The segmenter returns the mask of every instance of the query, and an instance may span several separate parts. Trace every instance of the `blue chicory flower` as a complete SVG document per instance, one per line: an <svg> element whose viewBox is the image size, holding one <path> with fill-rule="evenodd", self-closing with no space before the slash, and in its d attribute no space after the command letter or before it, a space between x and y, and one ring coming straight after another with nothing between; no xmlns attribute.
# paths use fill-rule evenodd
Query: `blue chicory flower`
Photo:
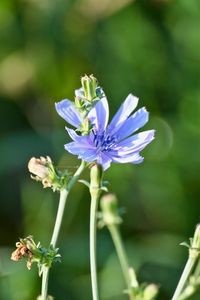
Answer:
<svg viewBox="0 0 200 300"><path fill-rule="evenodd" d="M132 134L142 127L148 122L149 114L144 107L131 114L137 106L139 99L131 94L129 94L111 121L108 126L109 113L109 109L107 100L105 96L101 98L93 108L89 112L87 116L93 128L91 129L88 135L78 135L75 130L66 127L66 129L73 141L64 146L66 150L74 155L77 155L79 159L82 159L87 162L96 162L102 166L104 170L109 169L111 162L118 163L130 163L139 164L145 159L138 154L154 139L154 130L150 130L137 133L133 135ZM68 123L78 129L80 128L82 121L81 115L72 102L68 100L63 100L55 104L58 114Z"/></svg>

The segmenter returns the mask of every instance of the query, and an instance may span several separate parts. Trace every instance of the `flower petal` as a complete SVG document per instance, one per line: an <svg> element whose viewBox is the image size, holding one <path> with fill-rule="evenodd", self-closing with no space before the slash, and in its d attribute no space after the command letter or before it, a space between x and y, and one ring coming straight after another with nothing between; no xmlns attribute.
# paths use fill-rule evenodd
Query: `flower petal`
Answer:
<svg viewBox="0 0 200 300"><path fill-rule="evenodd" d="M104 97L102 99L98 101L96 105L91 109L87 116L90 120L93 125L94 125L96 130L100 132L102 132L106 127L108 122L109 114L109 109L107 99L108 98Z"/></svg>
<svg viewBox="0 0 200 300"><path fill-rule="evenodd" d="M142 162L143 162L144 158L139 155L139 153L132 153L134 154L119 156L112 156L112 158L113 162L120 163L131 163L138 164Z"/></svg>
<svg viewBox="0 0 200 300"><path fill-rule="evenodd" d="M79 158L80 158L87 162L92 162L96 160L97 159L97 155L96 150L87 150L87 151L81 154L79 154Z"/></svg>
<svg viewBox="0 0 200 300"><path fill-rule="evenodd" d="M86 161L92 161L96 159L97 157L96 152L96 148L91 145L85 141L82 141L78 142L72 142L64 145L65 150L66 150L71 153L75 155L78 155L78 157L83 159Z"/></svg>
<svg viewBox="0 0 200 300"><path fill-rule="evenodd" d="M149 130L147 131L141 132L130 137L117 144L115 148L113 149L117 150L119 155L125 155L134 152L139 152L143 150L154 138L154 136L155 130Z"/></svg>
<svg viewBox="0 0 200 300"><path fill-rule="evenodd" d="M117 127L118 128L119 128L137 106L139 99L133 95L131 94L130 93L122 104L117 112L114 116L108 128L110 134L112 134L114 129Z"/></svg>
<svg viewBox="0 0 200 300"><path fill-rule="evenodd" d="M104 171L109 168L112 161L112 159L108 156L102 152L101 152L98 157L97 162L98 164L102 165L102 166L104 170Z"/></svg>
<svg viewBox="0 0 200 300"><path fill-rule="evenodd" d="M65 128L67 131L69 135L74 141L78 141L80 137L75 131L76 130L71 129L66 126L65 127Z"/></svg>
<svg viewBox="0 0 200 300"><path fill-rule="evenodd" d="M76 109L72 102L66 99L54 104L58 113L65 121L77 128L79 127L81 122L82 122L81 117L79 113Z"/></svg>
<svg viewBox="0 0 200 300"><path fill-rule="evenodd" d="M134 132L138 130L138 129L142 127L148 122L149 114L144 107L137 111L130 117L124 122L120 128L116 128L115 132L118 140L120 141L121 140L129 136Z"/></svg>

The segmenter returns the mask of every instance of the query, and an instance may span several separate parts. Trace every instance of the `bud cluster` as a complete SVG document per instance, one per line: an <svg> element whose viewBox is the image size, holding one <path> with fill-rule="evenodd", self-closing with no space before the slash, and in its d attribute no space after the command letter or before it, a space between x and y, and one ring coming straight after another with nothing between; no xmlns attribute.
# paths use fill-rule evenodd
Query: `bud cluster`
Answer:
<svg viewBox="0 0 200 300"><path fill-rule="evenodd" d="M98 83L96 78L92 75L86 75L81 78L81 82L82 86L80 89L75 90L75 106L76 108L80 113L82 117L82 122L80 127L80 131L82 135L87 135L92 128L92 125L87 117L87 115L89 112L104 95L102 88L98 86Z"/></svg>

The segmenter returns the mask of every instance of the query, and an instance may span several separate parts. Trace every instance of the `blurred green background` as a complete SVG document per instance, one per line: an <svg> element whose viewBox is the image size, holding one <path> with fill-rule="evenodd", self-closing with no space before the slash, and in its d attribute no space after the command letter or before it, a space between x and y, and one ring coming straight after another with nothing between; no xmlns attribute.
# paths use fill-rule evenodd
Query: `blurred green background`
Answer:
<svg viewBox="0 0 200 300"><path fill-rule="evenodd" d="M41 184L32 181L27 170L27 162L33 156L50 155L57 164L74 172L79 162L76 158L64 151L63 144L70 140L64 129L65 123L55 112L54 102L65 98L74 99L74 90L80 86L80 77L85 74L95 74L109 99L111 115L115 112L127 94L131 92L140 98L140 106L145 105L151 114L151 120L145 128L156 128L156 140L144 151L145 161L140 165L114 165L106 172L105 179L110 181L110 189L118 195L120 206L125 208L124 221L121 229L131 264L136 268L140 282L155 282L161 286L159 299L164 300L171 297L187 257L187 250L178 244L193 235L194 228L200 218L200 183L199 179L200 157L200 1L196 0L114 0L76 0L0 0L0 7L0 198L1 202L0 217L0 300L34 300L40 292L40 283L35 265L31 272L26 269L25 262L17 263L10 261L10 255L18 238L32 234L36 240L47 246L50 239L58 201L58 194L42 188ZM60 300L92 300L90 284L88 234L90 200L88 191L83 185L78 184L69 198L59 242L62 264L54 265L50 275L50 293ZM98 265L101 300L119 300L128 299L121 292L124 287L118 263L110 236L105 228L98 232ZM191 299L200 299L198 294Z"/></svg>

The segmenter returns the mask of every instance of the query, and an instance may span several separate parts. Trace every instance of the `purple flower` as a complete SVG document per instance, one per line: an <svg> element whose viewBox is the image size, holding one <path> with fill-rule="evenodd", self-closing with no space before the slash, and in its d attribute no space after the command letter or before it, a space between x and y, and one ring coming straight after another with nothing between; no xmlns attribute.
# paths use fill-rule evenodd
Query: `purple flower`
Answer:
<svg viewBox="0 0 200 300"><path fill-rule="evenodd" d="M140 156L139 152L145 148L154 138L154 130L150 130L137 133L133 135L133 133L142 127L148 122L149 114L144 107L131 114L138 104L138 98L137 98L131 94L129 94L111 121L108 126L109 112L108 103L106 97L103 97L90 111L87 116L92 125L92 129L88 135L79 136L73 129L65 128L73 141L65 145L65 149L69 152L75 155L87 162L96 162L102 165L104 170L110 167L111 162L120 163L132 163L137 164L143 162L143 157ZM80 130L80 128L82 121L81 115L70 100L63 100L56 104L56 109L59 115L63 118L70 124Z"/></svg>

